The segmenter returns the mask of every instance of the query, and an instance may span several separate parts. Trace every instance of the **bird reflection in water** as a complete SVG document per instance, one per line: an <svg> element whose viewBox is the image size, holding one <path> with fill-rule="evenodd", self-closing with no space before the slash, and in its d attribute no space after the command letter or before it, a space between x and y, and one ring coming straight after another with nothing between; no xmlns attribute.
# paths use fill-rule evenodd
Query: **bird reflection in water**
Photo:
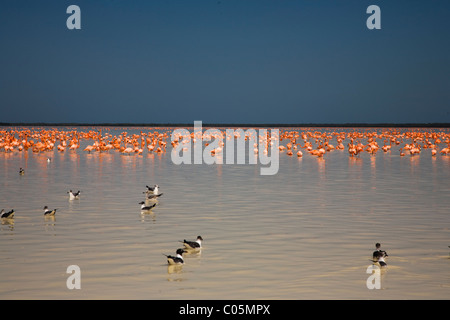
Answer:
<svg viewBox="0 0 450 320"><path fill-rule="evenodd" d="M150 211L148 212L141 212L140 216L141 218L141 222L143 223L147 221L150 221L154 223L156 222L156 214L154 212Z"/></svg>
<svg viewBox="0 0 450 320"><path fill-rule="evenodd" d="M185 248L184 250L186 251L185 258L189 259L190 258L196 258L200 257L202 252L202 248L190 249Z"/></svg>
<svg viewBox="0 0 450 320"><path fill-rule="evenodd" d="M53 235L57 235L55 233L56 218L54 215L50 216L46 215L48 216L44 216L44 227L46 232L53 232Z"/></svg>
<svg viewBox="0 0 450 320"><path fill-rule="evenodd" d="M14 219L10 218L2 218L1 221L1 225L3 225L8 226L10 230L13 230L14 228Z"/></svg>
<svg viewBox="0 0 450 320"><path fill-rule="evenodd" d="M167 273L170 274L181 274L183 273L182 268L183 270L183 265L167 265ZM168 278L168 281L180 281L184 279L180 279Z"/></svg>

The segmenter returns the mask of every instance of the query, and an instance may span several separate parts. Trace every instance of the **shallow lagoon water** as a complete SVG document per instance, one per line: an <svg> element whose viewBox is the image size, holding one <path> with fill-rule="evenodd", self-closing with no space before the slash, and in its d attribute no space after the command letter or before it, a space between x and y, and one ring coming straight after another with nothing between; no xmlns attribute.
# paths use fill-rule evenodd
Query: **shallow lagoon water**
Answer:
<svg viewBox="0 0 450 320"><path fill-rule="evenodd" d="M170 152L123 155L114 151L90 154L81 150L89 141L84 140L77 151L15 152L0 152L0 208L16 210L15 219L0 224L0 298L5 299L450 299L450 156L431 156L431 151L425 148L420 155L399 157L398 146L386 153L380 150L374 155L364 153L356 158L349 157L347 150L332 150L321 159L307 154L301 158L280 153L279 173L272 176L260 176L259 165L199 165L173 165ZM371 255L377 241L389 254L387 270L382 273L380 289L369 290L366 285ZM174 254L183 239L194 240L198 234L204 238L204 247L200 252L185 255L185 266L168 268L164 254ZM138 202L144 200L145 185L159 184L163 195L151 214L141 214ZM66 285L69 265L79 265L81 272L81 289L69 290ZM46 205L59 210L54 218L44 218L42 208ZM67 193L69 189L82 191L80 199L70 201ZM153 131L148 128L127 128L127 132ZM120 134L124 128L109 128L109 133ZM25 176L17 174L20 167L25 168ZM304 128L290 128L299 131Z"/></svg>

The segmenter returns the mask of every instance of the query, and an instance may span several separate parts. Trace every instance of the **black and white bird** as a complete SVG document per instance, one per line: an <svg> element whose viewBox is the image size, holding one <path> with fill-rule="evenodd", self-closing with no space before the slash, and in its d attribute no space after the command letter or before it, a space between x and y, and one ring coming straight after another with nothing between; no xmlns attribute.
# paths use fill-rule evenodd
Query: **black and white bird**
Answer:
<svg viewBox="0 0 450 320"><path fill-rule="evenodd" d="M141 204L141 212L148 212L157 205L155 204L157 203L155 203L151 205L147 206L143 200L142 202L138 203Z"/></svg>
<svg viewBox="0 0 450 320"><path fill-rule="evenodd" d="M67 193L69 194L69 198L70 200L79 199L81 191L79 189L79 191L74 193L72 190L69 190Z"/></svg>
<svg viewBox="0 0 450 320"><path fill-rule="evenodd" d="M385 251L381 249L381 245L380 243L376 243L376 249L373 253L373 258L380 256L380 253L383 258L385 257L388 257L388 255Z"/></svg>
<svg viewBox="0 0 450 320"><path fill-rule="evenodd" d="M380 263L378 264L382 267L387 267L387 264L385 260L384 261L385 256L380 252L374 252L373 258L373 262L376 263Z"/></svg>
<svg viewBox="0 0 450 320"><path fill-rule="evenodd" d="M9 212L5 212L5 211L3 208L0 213L0 218L5 219L10 219L14 217L14 211L15 213L14 209L10 210Z"/></svg>
<svg viewBox="0 0 450 320"><path fill-rule="evenodd" d="M167 259L169 265L180 265L184 264L184 260L182 256L182 254L186 252L184 250L180 248L181 249L177 249L176 254L176 256L166 255Z"/></svg>
<svg viewBox="0 0 450 320"><path fill-rule="evenodd" d="M373 260L374 262L378 262L381 267L386 267L387 265L385 258L389 257L385 250L381 250L381 245L380 243L376 243L376 249L373 253Z"/></svg>
<svg viewBox="0 0 450 320"><path fill-rule="evenodd" d="M44 210L44 216L54 216L56 212L57 209L50 210L48 207L49 206L45 206L43 210Z"/></svg>
<svg viewBox="0 0 450 320"><path fill-rule="evenodd" d="M22 168L19 169L19 174L22 175L26 174L25 173L24 169Z"/></svg>
<svg viewBox="0 0 450 320"><path fill-rule="evenodd" d="M156 195L159 194L159 187L156 183L153 187L149 187L148 185L146 186L147 190L148 193L152 193Z"/></svg>
<svg viewBox="0 0 450 320"><path fill-rule="evenodd" d="M203 238L199 235L196 240L197 241L186 241L188 240L181 241L184 245L186 249L198 249L202 248L202 244Z"/></svg>

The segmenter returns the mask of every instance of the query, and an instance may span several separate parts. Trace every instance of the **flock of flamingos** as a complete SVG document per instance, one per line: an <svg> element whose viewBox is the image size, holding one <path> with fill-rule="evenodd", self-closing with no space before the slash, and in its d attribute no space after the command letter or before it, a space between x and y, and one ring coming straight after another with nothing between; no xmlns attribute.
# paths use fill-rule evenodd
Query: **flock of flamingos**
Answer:
<svg viewBox="0 0 450 320"><path fill-rule="evenodd" d="M210 137L206 132L200 133L204 136L196 136L192 133L186 136L176 135L172 137L170 133L173 128L165 127L146 128L147 132L140 131L140 134L129 134L125 131L116 135L112 135L108 127L95 130L62 130L54 128L47 128L12 127L0 129L0 152L10 153L31 150L35 153L39 153L56 149L60 152L82 150L87 153L102 152L119 152L123 154L141 154L145 151L157 153L164 153L168 142L174 149L180 144L185 144L200 138L206 141L212 141L212 138L220 138L219 146L210 152L215 153L221 152L223 145L223 139L235 139L240 138L240 131L235 131L234 137L226 136L225 130L218 130L218 136ZM396 146L400 156L420 154L424 149L430 149L432 157L450 154L450 134L448 129L411 129L385 128L381 130L373 128L367 128L356 130L341 130L319 131L309 128L295 128L298 130L284 129L280 130L279 136L274 138L279 140L279 151L290 156L302 157L304 153L317 157L322 157L328 152L335 150L347 150L350 157L356 157L365 152L374 154L380 151L390 152L392 147ZM246 130L245 140L251 140L251 133L256 131ZM254 143L254 153L259 152L257 143ZM272 138L268 136L269 143L273 143ZM85 141L80 149L83 140Z"/></svg>

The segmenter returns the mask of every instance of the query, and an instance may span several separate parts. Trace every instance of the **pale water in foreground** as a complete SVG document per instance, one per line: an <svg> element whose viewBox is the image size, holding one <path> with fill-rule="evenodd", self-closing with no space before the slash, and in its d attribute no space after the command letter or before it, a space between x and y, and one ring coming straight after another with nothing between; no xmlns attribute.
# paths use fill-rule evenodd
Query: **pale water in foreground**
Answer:
<svg viewBox="0 0 450 320"><path fill-rule="evenodd" d="M0 299L450 299L450 156L432 156L427 148L418 155L399 157L398 148L372 155L363 152L359 157L350 157L346 150L333 150L320 159L305 153L301 159L281 152L279 171L275 176L260 176L259 165L173 165L170 152L123 155L117 152L85 153L82 147L76 151L18 152L0 152L0 209L15 209L14 221L3 221L0 227ZM369 290L366 285L367 271L376 241L389 253L388 268L381 276L381 289ZM202 235L204 248L198 253L185 255L185 266L169 268L163 254L174 254L183 239L194 240L198 235ZM144 199L145 186L158 184L163 193L152 213L141 215L139 202ZM69 290L66 285L68 265L79 265L81 272L81 289ZM59 209L54 219L43 217L44 205ZM79 200L69 200L68 189L83 191ZM128 133L155 130L127 128ZM123 132L124 128L111 128L111 134ZM20 167L26 169L23 177L17 173Z"/></svg>

